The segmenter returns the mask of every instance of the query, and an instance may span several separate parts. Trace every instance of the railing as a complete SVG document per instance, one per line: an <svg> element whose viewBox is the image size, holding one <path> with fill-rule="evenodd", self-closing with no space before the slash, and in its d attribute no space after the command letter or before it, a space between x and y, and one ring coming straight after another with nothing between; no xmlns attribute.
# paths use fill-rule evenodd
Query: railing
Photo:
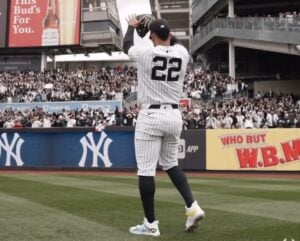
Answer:
<svg viewBox="0 0 300 241"><path fill-rule="evenodd" d="M219 29L254 30L263 30L283 32L300 32L300 18L263 18L251 17L241 18L235 17L237 18L218 18L214 19L205 26L196 34L198 38L202 38L206 36L214 30Z"/></svg>
<svg viewBox="0 0 300 241"><path fill-rule="evenodd" d="M91 3L84 2L82 11L106 11L107 9L107 0L98 0Z"/></svg>
<svg viewBox="0 0 300 241"><path fill-rule="evenodd" d="M97 44L101 43L105 44L108 40L108 43L115 43L120 49L122 46L122 39L116 34L109 31L97 31L93 32L83 32L82 39L82 41L84 45L88 43L93 43Z"/></svg>
<svg viewBox="0 0 300 241"><path fill-rule="evenodd" d="M173 34L177 37L188 36L189 38L189 29L187 28L173 28L172 31Z"/></svg>
<svg viewBox="0 0 300 241"><path fill-rule="evenodd" d="M103 11L107 11L107 7L105 6L101 6L103 7L88 7L82 8L82 11L85 12L96 12Z"/></svg>
<svg viewBox="0 0 300 241"><path fill-rule="evenodd" d="M196 22L208 12L213 6L219 2L219 0L201 0L197 1L194 1L192 9L192 20L193 24ZM225 4L225 1L224 2Z"/></svg>
<svg viewBox="0 0 300 241"><path fill-rule="evenodd" d="M85 4L82 9L83 12L92 12L109 11L109 12L118 22L119 18L116 6L114 3L106 0L99 0L98 3L98 5L89 4Z"/></svg>

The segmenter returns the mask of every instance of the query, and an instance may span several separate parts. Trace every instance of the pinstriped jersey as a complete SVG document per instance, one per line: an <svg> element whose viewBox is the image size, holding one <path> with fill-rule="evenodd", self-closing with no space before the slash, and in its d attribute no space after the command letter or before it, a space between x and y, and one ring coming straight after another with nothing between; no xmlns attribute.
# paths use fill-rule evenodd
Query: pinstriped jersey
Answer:
<svg viewBox="0 0 300 241"><path fill-rule="evenodd" d="M140 104L164 104L162 103L178 104L183 92L183 83L189 58L189 54L185 47L179 44L175 44L174 46L163 46L159 45L155 47L151 47L147 49L135 46L131 47L128 52L129 57L137 62L138 74L138 100Z"/></svg>

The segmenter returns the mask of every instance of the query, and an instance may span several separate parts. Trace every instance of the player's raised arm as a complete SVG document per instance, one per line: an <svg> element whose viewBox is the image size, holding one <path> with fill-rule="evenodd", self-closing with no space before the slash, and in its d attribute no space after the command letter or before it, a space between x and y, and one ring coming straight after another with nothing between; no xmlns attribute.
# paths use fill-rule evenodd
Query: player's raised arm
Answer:
<svg viewBox="0 0 300 241"><path fill-rule="evenodd" d="M128 54L131 59L137 60L142 56L144 55L145 49L144 47L140 47L134 46L134 29L136 29L136 31L139 37L144 38L147 33L149 32L150 26L154 21L155 19L153 15L149 14L142 14L135 16L136 15L129 16L127 19L128 27L127 31L123 40L123 51L127 54Z"/></svg>
<svg viewBox="0 0 300 241"><path fill-rule="evenodd" d="M139 24L142 22L139 20L137 20L135 16L129 16L127 19L128 27L127 31L123 40L123 50L127 55L129 50L134 44L134 29L139 26Z"/></svg>

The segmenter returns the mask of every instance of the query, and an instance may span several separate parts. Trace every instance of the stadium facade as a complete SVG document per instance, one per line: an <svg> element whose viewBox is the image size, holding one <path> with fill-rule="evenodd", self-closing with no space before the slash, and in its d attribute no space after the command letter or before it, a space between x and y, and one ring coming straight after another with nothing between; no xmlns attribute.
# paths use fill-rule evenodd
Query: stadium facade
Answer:
<svg viewBox="0 0 300 241"><path fill-rule="evenodd" d="M300 80L300 0L289 0L285 1L279 0L193 0L192 23L193 30L192 51L193 56L196 61L209 65L212 70L216 70L220 72L227 73L232 77L236 77L255 80L291 80Z"/></svg>
<svg viewBox="0 0 300 241"><path fill-rule="evenodd" d="M192 0L150 0L150 3L153 15L157 18L163 18L167 20L172 27L172 32L182 43L187 49L191 50L191 42L192 32L191 25L192 15L191 17L192 9Z"/></svg>

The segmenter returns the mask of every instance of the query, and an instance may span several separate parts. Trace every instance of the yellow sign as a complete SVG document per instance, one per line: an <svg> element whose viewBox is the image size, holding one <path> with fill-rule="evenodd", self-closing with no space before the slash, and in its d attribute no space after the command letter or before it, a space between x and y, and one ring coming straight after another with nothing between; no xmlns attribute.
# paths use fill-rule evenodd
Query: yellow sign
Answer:
<svg viewBox="0 0 300 241"><path fill-rule="evenodd" d="M300 171L300 129L261 129L253 130L243 129L223 130L206 130L206 166L207 170L267 170L274 171L278 170L283 171Z"/></svg>

